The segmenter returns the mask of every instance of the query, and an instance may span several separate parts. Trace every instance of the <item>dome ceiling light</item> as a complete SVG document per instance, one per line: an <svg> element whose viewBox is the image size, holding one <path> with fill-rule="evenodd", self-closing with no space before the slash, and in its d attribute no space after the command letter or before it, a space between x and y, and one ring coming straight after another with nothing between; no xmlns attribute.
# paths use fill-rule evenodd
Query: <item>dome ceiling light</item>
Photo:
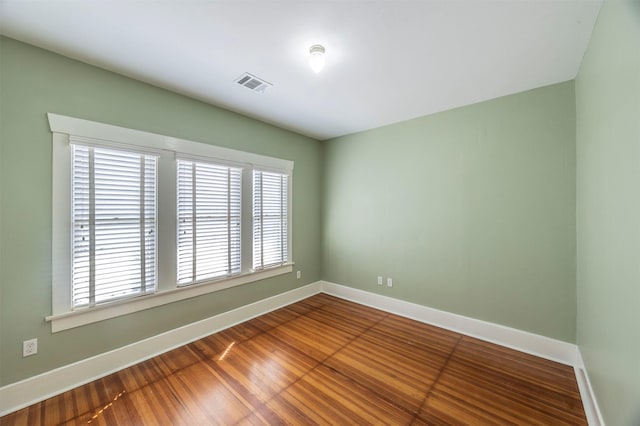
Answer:
<svg viewBox="0 0 640 426"><path fill-rule="evenodd" d="M325 48L321 45L312 45L310 48L310 53L309 64L311 69L316 73L321 72L324 67L325 63L325 58L324 56L325 52Z"/></svg>

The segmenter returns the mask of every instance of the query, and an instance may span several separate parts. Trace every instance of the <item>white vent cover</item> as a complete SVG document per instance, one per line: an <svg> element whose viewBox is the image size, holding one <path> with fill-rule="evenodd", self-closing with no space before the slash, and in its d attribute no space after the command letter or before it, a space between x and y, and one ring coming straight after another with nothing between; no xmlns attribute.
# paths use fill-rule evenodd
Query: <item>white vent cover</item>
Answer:
<svg viewBox="0 0 640 426"><path fill-rule="evenodd" d="M262 93L269 87L273 86L272 84L249 73L244 72L240 77L233 81L253 91Z"/></svg>

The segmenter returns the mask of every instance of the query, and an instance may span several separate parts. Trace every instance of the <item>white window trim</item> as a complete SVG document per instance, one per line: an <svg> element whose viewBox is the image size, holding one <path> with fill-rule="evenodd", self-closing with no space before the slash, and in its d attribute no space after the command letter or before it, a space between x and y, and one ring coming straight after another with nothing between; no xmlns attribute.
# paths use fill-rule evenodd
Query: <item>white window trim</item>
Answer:
<svg viewBox="0 0 640 426"><path fill-rule="evenodd" d="M226 164L232 163L244 166L244 173L251 173L252 169L272 171L292 175L294 163L290 161L136 130L70 117L48 113L49 126L53 135L52 216L52 315L44 318L52 324L52 332L56 332L181 300L291 272L293 271L291 236L292 214L289 214L288 249L290 262L280 266L255 272L244 266L241 274L232 277L179 287L176 278L176 206L175 157L188 157ZM125 149L132 146L145 149L159 155L158 172L158 287L156 293L75 311L71 311L71 289L70 266L71 262L70 219L71 173L70 136L90 138L98 145ZM243 196L242 219L251 221L251 196ZM242 264L251 266L251 249L242 251ZM243 247L252 247L250 231L242 236ZM252 183L243 176L243 195ZM289 181L289 194L292 194L292 177ZM292 195L288 200L291 213Z"/></svg>

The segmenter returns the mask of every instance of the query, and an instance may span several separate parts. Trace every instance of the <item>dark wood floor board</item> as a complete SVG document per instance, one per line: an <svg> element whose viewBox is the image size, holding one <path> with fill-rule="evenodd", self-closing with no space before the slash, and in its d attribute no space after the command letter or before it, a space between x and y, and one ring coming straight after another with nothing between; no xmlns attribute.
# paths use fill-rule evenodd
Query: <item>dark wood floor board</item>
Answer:
<svg viewBox="0 0 640 426"><path fill-rule="evenodd" d="M1 418L0 425L253 425L359 424L416 425L585 425L586 421L572 367L546 360L321 293L152 358Z"/></svg>

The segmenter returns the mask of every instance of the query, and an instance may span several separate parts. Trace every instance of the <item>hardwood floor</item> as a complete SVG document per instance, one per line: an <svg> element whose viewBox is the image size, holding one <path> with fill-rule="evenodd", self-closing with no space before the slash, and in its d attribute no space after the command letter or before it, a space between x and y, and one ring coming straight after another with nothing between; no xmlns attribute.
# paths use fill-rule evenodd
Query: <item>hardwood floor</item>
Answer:
<svg viewBox="0 0 640 426"><path fill-rule="evenodd" d="M515 424L538 425L587 425L573 368L336 298L325 294L320 294L179 348L1 418L1 425L40 425L75 424L110 425L190 425L339 424L496 425Z"/></svg>

